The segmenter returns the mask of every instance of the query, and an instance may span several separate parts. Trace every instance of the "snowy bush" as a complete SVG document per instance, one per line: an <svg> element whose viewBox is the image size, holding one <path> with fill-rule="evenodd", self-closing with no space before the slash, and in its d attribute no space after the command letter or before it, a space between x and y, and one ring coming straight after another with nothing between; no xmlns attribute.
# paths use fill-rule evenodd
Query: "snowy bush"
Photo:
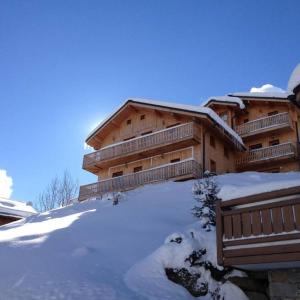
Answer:
<svg viewBox="0 0 300 300"><path fill-rule="evenodd" d="M215 226L216 222L216 216L215 209L216 201L218 201L217 195L219 191L219 188L215 180L215 175L207 171L204 174L204 178L194 183L193 190L193 194L195 199L197 203L192 210L193 215L198 218L199 218L203 228L207 231L211 231L211 226Z"/></svg>

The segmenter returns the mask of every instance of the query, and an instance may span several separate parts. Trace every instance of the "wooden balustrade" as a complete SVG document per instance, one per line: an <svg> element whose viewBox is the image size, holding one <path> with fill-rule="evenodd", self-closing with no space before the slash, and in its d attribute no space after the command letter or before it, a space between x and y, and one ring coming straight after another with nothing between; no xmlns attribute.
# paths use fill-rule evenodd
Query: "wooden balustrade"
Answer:
<svg viewBox="0 0 300 300"><path fill-rule="evenodd" d="M131 154L145 152L147 150L155 148L159 148L162 146L187 140L195 138L200 140L200 130L196 124L192 123L187 123L180 125L167 129L165 129L129 140L114 144L103 148L95 152L88 154L84 156L83 165L83 169L89 169L90 166L96 165L109 160L127 156Z"/></svg>
<svg viewBox="0 0 300 300"><path fill-rule="evenodd" d="M79 198L79 202L88 199L88 198L99 197L104 194L110 192L115 192L122 191L130 189L150 183L172 179L194 178L198 178L202 176L202 171L201 167L199 163L192 159L184 161L161 166L154 168L138 172L109 179L97 182L92 184L86 185L80 187Z"/></svg>
<svg viewBox="0 0 300 300"><path fill-rule="evenodd" d="M283 112L285 113L281 113L274 115L262 118L257 119L243 124L235 127L235 129L238 134L243 137L253 134L255 134L276 128L285 126L289 126L292 127L292 122L290 116L288 112Z"/></svg>
<svg viewBox="0 0 300 300"><path fill-rule="evenodd" d="M267 160L276 160L285 158L294 157L295 156L297 152L296 147L293 143L289 142L285 143L284 143L272 146L257 149L248 151L247 153L242 154L242 155L236 162L237 167L242 167L247 165L261 162L265 162Z"/></svg>
<svg viewBox="0 0 300 300"><path fill-rule="evenodd" d="M222 202L218 201L216 209L217 221L217 249L218 263L225 266L236 265L245 265L300 260L300 186L246 197Z"/></svg>

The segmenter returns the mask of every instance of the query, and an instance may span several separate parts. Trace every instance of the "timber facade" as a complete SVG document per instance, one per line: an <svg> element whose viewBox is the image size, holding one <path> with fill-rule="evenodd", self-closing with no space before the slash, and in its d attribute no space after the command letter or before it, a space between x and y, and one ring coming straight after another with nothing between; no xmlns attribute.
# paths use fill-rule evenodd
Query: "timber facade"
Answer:
<svg viewBox="0 0 300 300"><path fill-rule="evenodd" d="M248 171L277 172L299 171L299 124L300 108L284 96L276 98L263 96L238 95L243 107L235 101L236 95L232 95L232 102L230 97L225 101L212 98L202 107L175 104L142 99L130 99L95 130L90 135L85 142L96 150L83 157L83 169L96 175L99 179L94 183L80 187L79 201L85 200L89 198L100 197L105 193L123 191L150 183L167 180L184 180L201 177L204 171L208 170L217 174Z"/></svg>

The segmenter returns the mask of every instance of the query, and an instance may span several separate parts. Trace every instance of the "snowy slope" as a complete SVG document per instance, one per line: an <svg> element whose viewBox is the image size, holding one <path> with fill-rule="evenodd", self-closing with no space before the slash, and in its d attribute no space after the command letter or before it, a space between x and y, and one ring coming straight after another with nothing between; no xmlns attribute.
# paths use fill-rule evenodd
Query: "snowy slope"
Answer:
<svg viewBox="0 0 300 300"><path fill-rule="evenodd" d="M145 299L194 299L184 288L167 280L162 272L162 264L177 264L171 260L178 251L169 244L164 244L165 239L174 232L185 233L196 227L195 220L190 211L194 204L192 193L193 181L179 183L172 182L150 185L123 194L123 198L118 206L112 206L111 201L106 200L90 201L30 217L26 219L0 227L0 263L3 276L0 281L0 300L62 299L99 299L103 300L118 299L126 300ZM277 183L284 178L286 185L300 183L300 173L280 174L265 174L251 173L221 175L217 179L224 191L239 189L244 189L255 184L266 183L276 179ZM210 260L214 262L214 234L200 237L197 241L210 249ZM232 285L225 283L223 292L229 294L233 292ZM235 289L235 299L244 299L240 294ZM181 247L190 247L189 241Z"/></svg>

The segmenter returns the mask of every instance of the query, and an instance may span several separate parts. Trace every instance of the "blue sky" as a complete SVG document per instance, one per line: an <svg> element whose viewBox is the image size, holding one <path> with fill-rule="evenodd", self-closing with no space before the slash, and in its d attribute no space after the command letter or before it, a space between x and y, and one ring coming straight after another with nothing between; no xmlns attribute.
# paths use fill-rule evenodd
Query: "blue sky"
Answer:
<svg viewBox="0 0 300 300"><path fill-rule="evenodd" d="M202 1L154 0L68 1L64 0L26 1L2 0L0 4L0 168L13 178L13 191L11 198L35 201L38 194L53 177L67 169L83 184L94 182L96 178L81 169L84 139L93 126L121 103L126 97L134 96L197 104L211 96L237 91L248 91L251 87L269 83L285 88L291 71L300 60L300 42L299 1Z"/></svg>

